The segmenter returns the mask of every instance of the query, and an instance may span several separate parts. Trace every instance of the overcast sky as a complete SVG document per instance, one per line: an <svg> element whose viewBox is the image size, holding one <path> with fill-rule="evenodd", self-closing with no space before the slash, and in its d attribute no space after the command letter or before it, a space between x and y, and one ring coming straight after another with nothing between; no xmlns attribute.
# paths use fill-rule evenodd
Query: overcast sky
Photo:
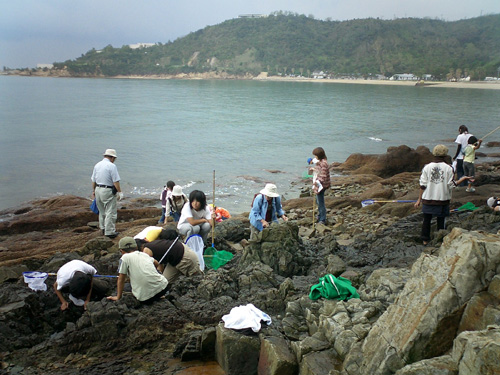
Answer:
<svg viewBox="0 0 500 375"><path fill-rule="evenodd" d="M182 1L162 0L6 0L0 7L0 69L4 66L12 68L25 67L35 67L37 63L54 63L76 58L93 48L100 49L110 44L115 47L141 42L155 43L172 41L191 32L249 13L266 14L280 10L313 16L318 19L344 20L369 17L387 19L410 17L426 17L443 19L450 21L489 14L500 13L500 0L244 0L186 0Z"/></svg>

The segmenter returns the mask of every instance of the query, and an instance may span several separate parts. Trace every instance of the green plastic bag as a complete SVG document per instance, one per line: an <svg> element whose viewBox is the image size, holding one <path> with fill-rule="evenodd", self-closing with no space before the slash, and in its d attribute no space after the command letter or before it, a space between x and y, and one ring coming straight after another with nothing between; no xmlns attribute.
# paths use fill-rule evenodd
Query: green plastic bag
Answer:
<svg viewBox="0 0 500 375"><path fill-rule="evenodd" d="M216 270L230 261L234 256L233 254L227 251L222 250L218 251L213 247L208 247L210 248L205 249L204 256L205 263L207 267L212 268Z"/></svg>
<svg viewBox="0 0 500 375"><path fill-rule="evenodd" d="M345 278L341 277L336 277L330 274L324 276L319 278L319 283L311 287L311 291L308 297L313 300L320 299L318 298L323 297L328 299L332 299L347 300L353 298L359 298L359 295L356 290L351 284L351 281Z"/></svg>

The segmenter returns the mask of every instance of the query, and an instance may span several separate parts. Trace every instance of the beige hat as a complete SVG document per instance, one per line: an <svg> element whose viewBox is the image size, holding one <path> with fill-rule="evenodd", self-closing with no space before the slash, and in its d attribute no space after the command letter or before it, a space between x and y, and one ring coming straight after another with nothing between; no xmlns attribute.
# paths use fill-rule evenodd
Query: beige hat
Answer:
<svg viewBox="0 0 500 375"><path fill-rule="evenodd" d="M449 155L448 154L448 148L444 145L440 144L435 146L432 153L435 156L441 156L441 157Z"/></svg>
<svg viewBox="0 0 500 375"><path fill-rule="evenodd" d="M137 244L133 237L124 237L120 239L118 247L126 251L134 250L138 250Z"/></svg>
<svg viewBox="0 0 500 375"><path fill-rule="evenodd" d="M115 150L113 149L106 149L105 154L104 152L103 156L109 156L117 158L117 155Z"/></svg>
<svg viewBox="0 0 500 375"><path fill-rule="evenodd" d="M277 193L277 189L276 185L272 184L268 183L270 184L266 184L265 188L260 191L261 194L274 198L274 197L278 197L280 195Z"/></svg>
<svg viewBox="0 0 500 375"><path fill-rule="evenodd" d="M175 185L172 190L172 196L182 196L183 194L182 187L178 185Z"/></svg>

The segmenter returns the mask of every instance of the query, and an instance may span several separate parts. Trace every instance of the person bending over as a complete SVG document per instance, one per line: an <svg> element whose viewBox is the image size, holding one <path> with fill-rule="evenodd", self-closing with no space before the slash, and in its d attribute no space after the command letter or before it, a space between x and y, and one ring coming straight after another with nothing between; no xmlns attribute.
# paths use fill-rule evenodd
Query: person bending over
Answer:
<svg viewBox="0 0 500 375"><path fill-rule="evenodd" d="M53 285L55 292L61 303L61 311L68 309L69 305L62 293L69 293L69 298L76 306L83 306L85 311L91 298L99 300L105 296L108 290L107 283L101 280L94 280L93 276L97 273L96 269L92 266L81 260L72 260L61 267L57 273L57 279Z"/></svg>
<svg viewBox="0 0 500 375"><path fill-rule="evenodd" d="M143 252L154 258L154 263L158 270L171 284L180 274L188 276L200 275L204 273L201 271L198 257L194 251L180 241L175 230L171 229L167 229L162 232L159 239L145 244Z"/></svg>
<svg viewBox="0 0 500 375"><path fill-rule="evenodd" d="M108 297L109 300L117 301L122 298L126 277L129 276L132 289L132 293L141 303L148 304L158 300L165 295L167 291L168 281L164 276L158 273L154 264L154 259L145 253L138 251L136 241L131 237L124 237L119 242L119 248L122 255L119 267L119 274L117 282L117 295Z"/></svg>

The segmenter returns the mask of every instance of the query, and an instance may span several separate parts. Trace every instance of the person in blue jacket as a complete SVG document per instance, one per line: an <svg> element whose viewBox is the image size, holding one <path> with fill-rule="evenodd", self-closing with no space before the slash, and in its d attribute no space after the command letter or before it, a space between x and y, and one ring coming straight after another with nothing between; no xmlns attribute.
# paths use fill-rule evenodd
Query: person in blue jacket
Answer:
<svg viewBox="0 0 500 375"><path fill-rule="evenodd" d="M278 218L282 218L285 222L288 220L283 209L282 208L280 196L277 192L277 187L273 184L266 184L265 188L260 191L260 193L255 196L249 216L251 231L250 241L258 242L261 238L261 233L263 229L268 227L273 222L278 222Z"/></svg>

